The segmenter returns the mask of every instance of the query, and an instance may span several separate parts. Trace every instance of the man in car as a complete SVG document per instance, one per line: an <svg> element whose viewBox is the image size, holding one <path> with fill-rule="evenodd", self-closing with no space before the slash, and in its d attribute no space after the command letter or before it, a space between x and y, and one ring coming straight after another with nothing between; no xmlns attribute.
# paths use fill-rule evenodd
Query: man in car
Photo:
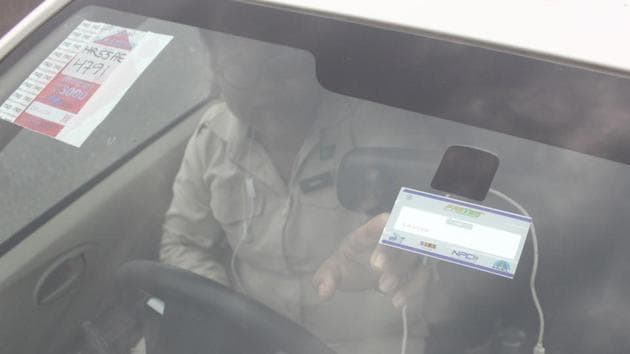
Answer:
<svg viewBox="0 0 630 354"><path fill-rule="evenodd" d="M422 353L427 332L422 316L422 299L430 274L416 256L377 245L388 215L380 215L372 218L343 209L336 197L335 174L342 157L357 144L362 116L361 101L332 94L323 90L316 79L314 57L308 52L251 40L220 35L211 40L211 54L222 96L210 105L189 142L173 187L173 199L165 220L161 251L162 261L191 271L224 284L250 296L307 328L340 353L388 353L400 351L402 331L401 309L408 306L409 353Z"/></svg>

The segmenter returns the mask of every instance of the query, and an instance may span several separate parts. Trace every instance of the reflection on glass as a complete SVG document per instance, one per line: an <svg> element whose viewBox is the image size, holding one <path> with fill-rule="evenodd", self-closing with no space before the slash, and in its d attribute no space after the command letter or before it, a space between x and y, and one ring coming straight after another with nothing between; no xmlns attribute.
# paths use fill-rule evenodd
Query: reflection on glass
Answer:
<svg viewBox="0 0 630 354"><path fill-rule="evenodd" d="M430 286L428 269L417 256L377 245L387 217L361 214L343 208L337 200L335 175L342 158L357 145L359 136L385 135L377 130L360 126L361 102L325 91L317 81L314 56L306 51L224 35L215 35L208 41L213 64L222 96L207 107L207 112L190 141L174 185L174 198L167 214L161 252L162 260L231 286L305 326L340 353L379 353L400 351L401 329L401 309L406 305L409 309L409 352L421 353L427 332L422 309L425 288ZM228 241L232 254L227 263L214 256L224 240Z"/></svg>

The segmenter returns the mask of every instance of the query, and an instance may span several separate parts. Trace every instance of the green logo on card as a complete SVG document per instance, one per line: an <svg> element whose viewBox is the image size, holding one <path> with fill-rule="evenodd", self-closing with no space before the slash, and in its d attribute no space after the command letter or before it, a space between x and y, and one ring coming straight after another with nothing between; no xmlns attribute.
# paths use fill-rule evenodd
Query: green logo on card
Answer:
<svg viewBox="0 0 630 354"><path fill-rule="evenodd" d="M460 215L463 215L475 218L477 218L484 214L483 213L478 211L467 208L460 206L449 204L444 208L445 210L453 212Z"/></svg>

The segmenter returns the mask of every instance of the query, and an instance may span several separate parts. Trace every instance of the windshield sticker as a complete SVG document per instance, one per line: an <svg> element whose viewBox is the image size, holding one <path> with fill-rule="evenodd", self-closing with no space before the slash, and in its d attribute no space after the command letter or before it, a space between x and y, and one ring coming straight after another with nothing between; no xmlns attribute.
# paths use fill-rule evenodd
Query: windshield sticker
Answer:
<svg viewBox="0 0 630 354"><path fill-rule="evenodd" d="M4 103L0 108L0 118L36 132L43 134L79 148L97 126L104 120L139 76L171 40L173 36L140 31L97 22L83 21L32 73Z"/></svg>
<svg viewBox="0 0 630 354"><path fill-rule="evenodd" d="M380 239L382 244L479 270L512 279L515 273L527 235L532 222L530 217L499 210L447 197L402 187Z"/></svg>

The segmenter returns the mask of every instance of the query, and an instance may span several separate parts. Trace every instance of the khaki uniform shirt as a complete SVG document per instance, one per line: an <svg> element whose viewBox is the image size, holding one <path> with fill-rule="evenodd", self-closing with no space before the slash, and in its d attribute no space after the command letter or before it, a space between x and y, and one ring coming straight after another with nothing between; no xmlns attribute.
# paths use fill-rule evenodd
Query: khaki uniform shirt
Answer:
<svg viewBox="0 0 630 354"><path fill-rule="evenodd" d="M231 113L224 101L220 100L210 105L189 142L173 187L173 201L166 215L161 253L162 261L194 272L229 285L229 257L222 257L226 240L232 250L238 246L236 266L243 292L306 327L340 353L389 353L399 351L402 331L401 312L393 307L390 300L373 290L360 292L337 292L331 301L320 301L311 283L312 276L325 259L335 251L344 237L368 220L367 216L349 211L338 203L335 184L336 172L343 156L357 145L356 128L361 101L330 95L322 104L311 136L306 139L297 156L290 180L286 184L278 174L263 147L250 138L250 130ZM420 314L409 313L410 327L409 352L422 353L426 328Z"/></svg>

